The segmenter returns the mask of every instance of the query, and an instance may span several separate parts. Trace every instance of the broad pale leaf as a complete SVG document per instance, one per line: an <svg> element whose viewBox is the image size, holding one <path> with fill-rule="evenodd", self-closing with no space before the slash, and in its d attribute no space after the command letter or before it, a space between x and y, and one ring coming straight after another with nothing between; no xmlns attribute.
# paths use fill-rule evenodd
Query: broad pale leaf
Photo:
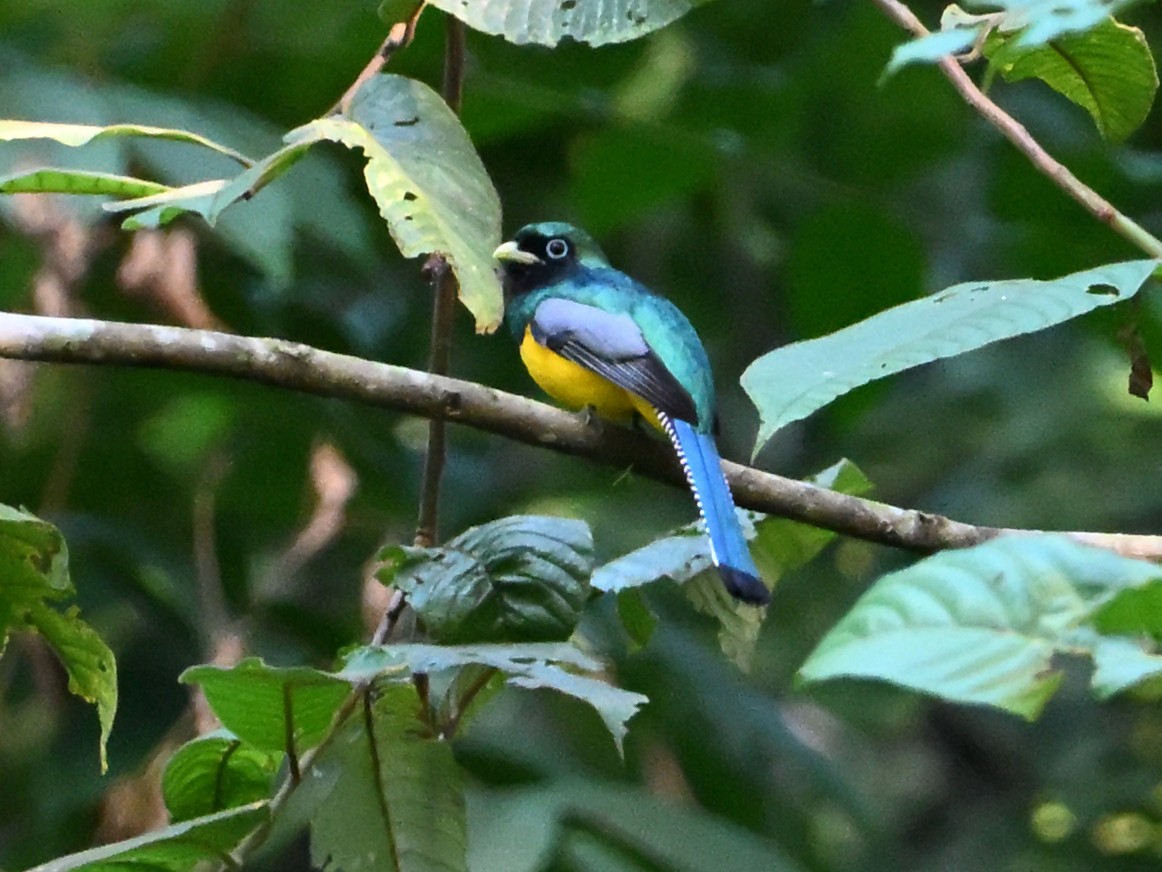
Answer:
<svg viewBox="0 0 1162 872"><path fill-rule="evenodd" d="M915 63L935 63L949 55L956 55L969 51L979 38L983 24L957 26L953 29L936 31L906 43L900 44L894 49L884 73L885 76L893 74L903 67Z"/></svg>
<svg viewBox="0 0 1162 872"><path fill-rule="evenodd" d="M461 774L448 743L433 737L419 715L420 702L413 685L388 685L349 719L315 762L321 779L335 783L330 795L317 809L311 823L311 858L316 867L335 872L466 872L467 827Z"/></svg>
<svg viewBox="0 0 1162 872"><path fill-rule="evenodd" d="M1030 46L1017 35L998 35L986 42L984 51L1007 82L1014 82L1032 78L1039 79L1090 113L1104 139L1115 142L1124 140L1139 127L1149 113L1159 82L1154 60L1142 30L1107 19L1084 33L1064 34L1048 43Z"/></svg>
<svg viewBox="0 0 1162 872"><path fill-rule="evenodd" d="M595 46L635 39L667 25L709 0L470 0L430 0L431 5L459 18L471 27L518 44L531 43L554 46L563 39L569 38Z"/></svg>
<svg viewBox="0 0 1162 872"><path fill-rule="evenodd" d="M234 867L234 862L226 862L228 855L247 835L264 822L267 816L266 802L262 802L179 823L135 838L105 845L51 861L26 872L124 872L128 869L145 870L152 872L187 872L206 862Z"/></svg>
<svg viewBox="0 0 1162 872"><path fill-rule="evenodd" d="M0 193L10 194L19 193L51 193L101 195L110 195L122 197L143 197L167 191L169 187L152 181L106 173L78 170L46 168L0 177Z"/></svg>
<svg viewBox="0 0 1162 872"><path fill-rule="evenodd" d="M1162 697L1162 654L1145 650L1141 642L1127 637L1099 638L1094 646L1093 655L1095 668L1091 682L1095 695L1103 699L1130 690L1153 699Z"/></svg>
<svg viewBox="0 0 1162 872"><path fill-rule="evenodd" d="M367 185L401 252L408 258L436 252L445 256L458 278L460 299L474 316L478 332L491 332L499 325L503 310L502 293L490 254L500 242L501 218L499 198L463 126L437 93L423 83L397 75L376 75L362 84L345 113L312 121L286 136L292 146L328 139L363 151L368 161L364 173Z"/></svg>
<svg viewBox="0 0 1162 872"><path fill-rule="evenodd" d="M740 382L760 412L761 422L756 451L781 427L801 419L853 389L867 383L931 361L951 357L1000 340L1040 330L1135 295L1158 265L1158 260L1141 260L1108 265L1048 281L1026 280L963 283L927 297L905 303L829 335L784 346L755 360L744 373Z"/></svg>
<svg viewBox="0 0 1162 872"><path fill-rule="evenodd" d="M162 781L163 796L172 821L177 822L205 816L265 799L270 796L282 753L261 750L245 743L225 729L191 740L177 750L166 765Z"/></svg>
<svg viewBox="0 0 1162 872"><path fill-rule="evenodd" d="M310 144L296 144L282 148L267 156L232 179L212 179L175 188L167 188L160 192L147 196L103 204L106 210L112 212L137 211L123 222L122 227L131 230L159 227L185 212L200 214L211 225L215 224L226 208L253 195L272 180L284 173L305 154Z"/></svg>
<svg viewBox="0 0 1162 872"><path fill-rule="evenodd" d="M209 665L194 666L184 671L180 677L181 682L200 686L212 710L226 728L258 749L269 752L293 751L297 754L319 743L330 725L335 714L351 692L349 683L331 674L307 667L271 667L258 658L247 658L228 668ZM289 736L294 748L287 748Z"/></svg>
<svg viewBox="0 0 1162 872"><path fill-rule="evenodd" d="M1004 0L995 3L991 0L984 0L984 5L1001 7L1006 13L1004 30L1015 30L1020 28L1019 38L1024 45L1033 46L1045 44L1063 35L1081 33L1091 29L1130 4L1134 0Z"/></svg>
<svg viewBox="0 0 1162 872"><path fill-rule="evenodd" d="M799 671L806 683L844 676L879 679L955 701L996 706L1031 720L1037 716L1060 682L1061 675L1050 667L1056 653L1093 653L1095 634L1084 623L1121 591L1153 583L1162 577L1162 568L1077 543L1062 535L1002 537L973 548L943 552L878 580L826 636Z"/></svg>
<svg viewBox="0 0 1162 872"><path fill-rule="evenodd" d="M369 681L373 678L394 678L414 672L434 673L471 665L488 666L499 670L510 685L530 689L545 688L564 693L592 706L602 718L620 750L628 721L647 700L644 696L617 688L600 679L577 673L599 674L602 665L569 643L528 643L508 645L477 644L455 646L412 644L357 648L348 655L339 676L353 682Z"/></svg>
<svg viewBox="0 0 1162 872"><path fill-rule="evenodd" d="M1097 633L1105 634L1093 641L1094 674L1092 682L1096 694L1101 698L1128 690L1156 698L1162 694L1162 653L1159 649L1162 638L1162 577L1147 584L1121 591L1095 613L1092 623Z"/></svg>
<svg viewBox="0 0 1162 872"><path fill-rule="evenodd" d="M172 140L199 145L224 155L246 166L250 166L251 160L233 149L186 130L127 124L116 124L105 126L17 120L0 120L0 141L9 141L35 139L50 139L71 147L81 147L99 138L130 137L142 137Z"/></svg>
<svg viewBox="0 0 1162 872"><path fill-rule="evenodd" d="M940 30L896 47L884 74L889 75L908 63L920 62L935 63L948 54L956 54L980 45L987 35L1002 35L1005 42L1011 40L1024 49L1035 49L1067 35L1083 40L1088 36L1087 32L1102 25L1113 14L1134 0L978 0L969 4L984 11L980 14L970 14L955 4L948 5L942 17Z"/></svg>
<svg viewBox="0 0 1162 872"><path fill-rule="evenodd" d="M565 639L572 633L588 595L588 581L592 566L593 542L588 526L581 521L541 516L513 516L468 529L440 548L388 547L380 555L388 564L378 573L381 580L404 591L433 639L452 644L480 642L533 642Z"/></svg>
<svg viewBox="0 0 1162 872"><path fill-rule="evenodd" d="M107 768L106 749L118 703L116 662L112 652L96 632L80 618L75 605L62 613L52 604L71 597L75 592L69 576L67 546L59 531L52 525L32 515L0 504L0 650L2 654L9 633L14 630L39 633L53 649L67 673L69 691L96 705L100 726L99 755L102 772Z"/></svg>

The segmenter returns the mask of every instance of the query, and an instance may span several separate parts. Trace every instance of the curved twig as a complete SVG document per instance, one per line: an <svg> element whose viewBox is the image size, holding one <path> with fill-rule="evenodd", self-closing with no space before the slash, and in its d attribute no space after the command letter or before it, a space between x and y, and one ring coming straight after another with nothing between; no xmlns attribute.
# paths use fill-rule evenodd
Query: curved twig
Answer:
<svg viewBox="0 0 1162 872"><path fill-rule="evenodd" d="M1162 241L1151 234L1078 178L1064 165L1047 152L1025 127L983 93L954 57L948 56L938 61L938 67L965 101L999 131L1043 173L1092 215L1152 257L1162 257ZM910 8L899 0L872 0L895 23L919 38L931 33Z"/></svg>

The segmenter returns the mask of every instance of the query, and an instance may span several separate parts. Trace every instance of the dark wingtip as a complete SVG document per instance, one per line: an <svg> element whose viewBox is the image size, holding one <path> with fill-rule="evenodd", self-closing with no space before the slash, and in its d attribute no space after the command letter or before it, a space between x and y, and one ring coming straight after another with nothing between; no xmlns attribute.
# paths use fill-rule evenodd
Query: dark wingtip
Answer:
<svg viewBox="0 0 1162 872"><path fill-rule="evenodd" d="M717 568L727 591L732 596L740 601L751 605L760 606L767 605L770 601L770 592L762 581L753 574L725 565L721 565Z"/></svg>

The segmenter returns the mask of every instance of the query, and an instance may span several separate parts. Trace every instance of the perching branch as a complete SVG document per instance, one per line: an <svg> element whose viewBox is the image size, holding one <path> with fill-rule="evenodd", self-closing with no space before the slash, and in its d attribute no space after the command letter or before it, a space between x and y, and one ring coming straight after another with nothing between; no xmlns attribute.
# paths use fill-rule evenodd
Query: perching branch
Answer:
<svg viewBox="0 0 1162 872"><path fill-rule="evenodd" d="M964 100L996 128L1028 158L1036 168L1048 177L1092 215L1152 257L1162 257L1162 242L1081 181L1067 168L1046 151L1033 137L1025 127L984 94L952 55L939 60L938 66ZM909 7L899 0L873 0L894 23L918 37L928 36L929 31Z"/></svg>
<svg viewBox="0 0 1162 872"><path fill-rule="evenodd" d="M316 349L300 343L173 327L0 313L0 357L31 361L98 364L181 370L237 378L295 391L337 398L463 424L520 442L595 460L681 487L685 480L672 454L663 443L631 430L606 425L532 400L474 383ZM739 506L814 525L863 540L923 553L977 544L1005 532L1035 532L969 525L936 515L857 498L727 461L723 465ZM1162 560L1162 536L1074 532L1073 538L1133 557Z"/></svg>

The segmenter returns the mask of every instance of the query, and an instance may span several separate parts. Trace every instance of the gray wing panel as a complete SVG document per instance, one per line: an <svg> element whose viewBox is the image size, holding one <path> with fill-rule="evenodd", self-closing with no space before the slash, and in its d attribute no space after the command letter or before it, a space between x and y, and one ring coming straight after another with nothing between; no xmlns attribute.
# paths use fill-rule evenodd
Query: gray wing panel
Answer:
<svg viewBox="0 0 1162 872"><path fill-rule="evenodd" d="M592 306L561 298L543 301L537 308L530 325L534 339L563 357L603 377L647 401L650 405L674 418L698 424L697 410L689 393L650 348L633 319L624 313L610 313Z"/></svg>
<svg viewBox="0 0 1162 872"><path fill-rule="evenodd" d="M599 308L567 299L551 298L540 303L533 316L532 327L534 338L552 348L552 344L541 339L567 335L574 341L588 348L593 354L610 361L645 356L650 349L637 325L629 315L622 313L610 313Z"/></svg>

